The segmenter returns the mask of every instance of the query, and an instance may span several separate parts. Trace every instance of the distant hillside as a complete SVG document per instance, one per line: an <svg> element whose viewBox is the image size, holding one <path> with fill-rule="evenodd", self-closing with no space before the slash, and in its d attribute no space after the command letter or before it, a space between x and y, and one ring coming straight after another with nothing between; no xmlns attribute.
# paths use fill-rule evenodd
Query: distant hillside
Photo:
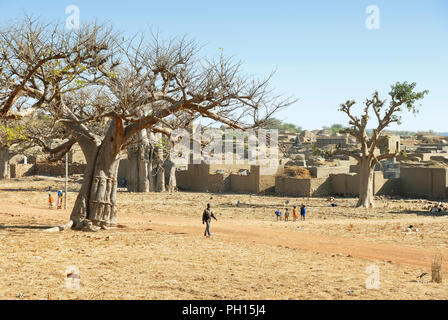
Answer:
<svg viewBox="0 0 448 320"><path fill-rule="evenodd" d="M395 135L410 135L419 134L422 132L406 131L402 131L386 130L387 133ZM434 132L430 134L437 135L447 137L448 137L448 132ZM368 128L367 133L371 134L373 133L373 129L369 129Z"/></svg>

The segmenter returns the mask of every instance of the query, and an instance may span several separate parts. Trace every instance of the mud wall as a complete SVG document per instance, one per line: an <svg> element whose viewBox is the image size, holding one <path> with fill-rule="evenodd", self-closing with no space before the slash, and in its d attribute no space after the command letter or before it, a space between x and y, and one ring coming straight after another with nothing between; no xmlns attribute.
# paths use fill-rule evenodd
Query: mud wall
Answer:
<svg viewBox="0 0 448 320"><path fill-rule="evenodd" d="M404 196L415 197L422 197L432 199L439 199L447 197L447 192L448 172L446 168L411 167L402 167L400 169L400 187L401 191L400 194Z"/></svg>
<svg viewBox="0 0 448 320"><path fill-rule="evenodd" d="M10 177L13 178L20 178L24 176L28 176L33 175L35 170L34 165L35 164L11 164L10 167Z"/></svg>

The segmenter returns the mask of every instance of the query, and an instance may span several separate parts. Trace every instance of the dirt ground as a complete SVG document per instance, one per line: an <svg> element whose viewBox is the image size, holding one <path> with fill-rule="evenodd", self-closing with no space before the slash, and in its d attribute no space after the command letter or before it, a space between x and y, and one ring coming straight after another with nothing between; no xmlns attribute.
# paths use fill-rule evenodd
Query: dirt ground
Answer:
<svg viewBox="0 0 448 320"><path fill-rule="evenodd" d="M44 229L67 222L71 210L48 209L47 190L50 185L54 191L63 186L63 179L43 177L31 177L0 183L0 298L7 299L448 299L447 279L441 284L431 283L431 260L437 252L447 256L448 232L448 216L441 214L429 215L424 208L428 202L421 200L379 200L375 209L354 209L355 199L335 199L340 207L330 208L326 199L311 199L225 194L185 193L144 194L118 193L118 204L120 228L92 233L69 231L57 233L45 233ZM307 221L277 222L274 215L275 208L283 209L287 199L289 208L304 203L308 205ZM210 202L219 220L212 223L212 238L203 238L202 210ZM67 271L72 266L79 269L79 289L66 289ZM71 179L67 207L73 206L80 179ZM377 270L379 288L368 290L368 280L372 278L371 270ZM417 231L407 232L410 225ZM416 278L426 272L422 279ZM446 262L443 270L448 270Z"/></svg>

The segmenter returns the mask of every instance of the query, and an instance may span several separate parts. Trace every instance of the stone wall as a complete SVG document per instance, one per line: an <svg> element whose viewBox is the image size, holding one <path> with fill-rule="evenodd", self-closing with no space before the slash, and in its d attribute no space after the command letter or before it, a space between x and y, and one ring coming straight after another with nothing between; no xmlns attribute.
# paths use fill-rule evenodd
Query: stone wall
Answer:
<svg viewBox="0 0 448 320"><path fill-rule="evenodd" d="M230 188L230 175L228 174L211 174L213 175L209 175L209 182L208 191L211 192L216 193L225 192L229 190Z"/></svg>
<svg viewBox="0 0 448 320"><path fill-rule="evenodd" d="M350 166L337 166L333 167L325 166L321 166L319 167L312 167L310 170L312 177L317 178L323 178L327 177L331 174L338 174L349 173L350 171Z"/></svg>
<svg viewBox="0 0 448 320"><path fill-rule="evenodd" d="M401 195L412 197L422 197L430 199L439 199L447 197L447 192L448 172L447 168L425 167L402 167L400 169L400 183Z"/></svg>
<svg viewBox="0 0 448 320"><path fill-rule="evenodd" d="M13 178L20 178L24 176L28 176L33 175L35 170L34 165L35 164L11 164L10 167L10 177Z"/></svg>
<svg viewBox="0 0 448 320"><path fill-rule="evenodd" d="M320 197L332 195L341 196L352 196L354 197L359 195L359 175L354 173L342 174L333 174L325 178L297 178L280 176L276 177L275 184L275 190L276 194L283 196L310 197ZM380 195L387 194L394 195L399 192L399 179L384 179L382 172L374 172L374 195Z"/></svg>
<svg viewBox="0 0 448 320"><path fill-rule="evenodd" d="M192 164L188 166L188 170L182 171L176 171L176 179L177 185L180 190L199 191L208 191L209 187L210 166L205 164Z"/></svg>
<svg viewBox="0 0 448 320"><path fill-rule="evenodd" d="M36 163L34 166L34 175L51 176L65 176L65 164L63 163L51 164L53 163ZM86 164L71 163L73 164L69 164L68 171L69 175L76 174L84 174L86 168Z"/></svg>
<svg viewBox="0 0 448 320"><path fill-rule="evenodd" d="M347 196L359 196L359 184L360 182L359 175L354 173L347 174L343 174L331 175L331 181L332 191L334 195ZM399 179L385 179L382 172L378 171L374 171L374 176L373 187L375 195L395 195L399 193L400 184L399 183Z"/></svg>
<svg viewBox="0 0 448 320"><path fill-rule="evenodd" d="M281 176L277 176L275 180L275 193L282 196L306 197L317 196L325 196L331 194L331 186L329 178L298 178Z"/></svg>
<svg viewBox="0 0 448 320"><path fill-rule="evenodd" d="M181 190L198 191L250 193L261 193L274 188L275 184L275 172L266 168L257 166L239 165L220 165L193 164L188 166L188 170L180 171L176 171L177 186ZM241 170L247 170L247 175L237 174ZM222 172L216 173L217 169ZM267 175L268 172L273 174Z"/></svg>

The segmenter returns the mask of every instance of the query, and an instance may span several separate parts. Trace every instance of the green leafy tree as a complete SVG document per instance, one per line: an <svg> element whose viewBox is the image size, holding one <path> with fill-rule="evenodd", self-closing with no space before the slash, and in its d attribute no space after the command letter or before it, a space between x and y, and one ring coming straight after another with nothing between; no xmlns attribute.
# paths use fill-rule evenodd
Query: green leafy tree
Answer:
<svg viewBox="0 0 448 320"><path fill-rule="evenodd" d="M391 87L391 91L389 93L390 101L387 105L385 100L381 100L377 91L373 94L372 98L366 98L364 112L360 117L353 114L352 108L355 104L355 101L349 100L340 106L340 111L348 115L350 128L341 131L349 134L358 140L361 146L361 153L357 153L346 150L338 149L334 151L334 154L344 154L356 159L360 166L360 187L358 207L374 207L373 179L374 167L382 160L394 158L398 156L398 152L382 154L377 156L375 151L378 144L388 138L387 135L382 134L384 129L393 123L401 124L401 115L404 110L416 114L418 110L417 102L422 99L428 94L427 90L419 92L415 91L416 83L398 82ZM377 122L377 126L369 136L367 133L367 126L370 119L370 111L374 112L374 118Z"/></svg>

